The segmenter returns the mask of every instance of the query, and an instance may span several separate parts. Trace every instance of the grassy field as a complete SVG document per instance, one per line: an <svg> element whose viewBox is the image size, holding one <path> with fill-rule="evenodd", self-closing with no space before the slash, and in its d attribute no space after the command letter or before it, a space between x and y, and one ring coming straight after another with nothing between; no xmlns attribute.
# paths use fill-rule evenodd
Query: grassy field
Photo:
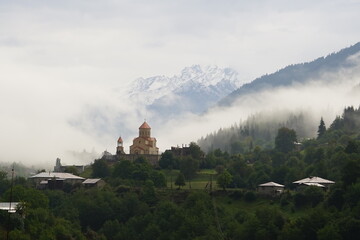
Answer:
<svg viewBox="0 0 360 240"><path fill-rule="evenodd" d="M186 180L186 185L181 188L185 189L189 189L191 184L191 189L205 189L210 187L211 178L212 176L212 189L217 191L218 187L216 183L216 174L215 170L211 169L204 169L197 172L196 176L192 179L190 183ZM179 170L163 170L164 175L165 174L167 182L167 187L170 188L171 186L171 182L173 188L177 188L174 183L179 173Z"/></svg>

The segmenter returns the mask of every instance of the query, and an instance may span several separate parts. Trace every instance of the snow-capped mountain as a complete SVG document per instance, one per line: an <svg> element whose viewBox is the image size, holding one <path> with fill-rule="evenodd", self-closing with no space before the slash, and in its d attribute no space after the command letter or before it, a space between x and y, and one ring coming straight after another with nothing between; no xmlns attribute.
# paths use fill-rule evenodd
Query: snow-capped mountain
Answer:
<svg viewBox="0 0 360 240"><path fill-rule="evenodd" d="M81 114L68 121L70 125L85 132L91 132L98 138L107 134L110 135L117 131L125 138L136 134L137 124L147 118L154 129L159 129L171 120L178 116L184 116L189 113L197 114L207 111L209 107L213 106L221 99L242 85L238 78L238 73L229 68L221 68L214 66L210 66L202 67L198 65L184 68L180 73L172 77L162 76L157 76L146 78L139 78L126 87L121 83L114 88L110 95L117 97L114 105L106 103L104 104L88 105L83 108Z"/></svg>
<svg viewBox="0 0 360 240"><path fill-rule="evenodd" d="M216 66L210 66L202 67L199 65L183 68L180 74L172 77L160 76L156 76L148 78L139 78L132 83L128 92L128 96L136 102L147 106L149 111L154 111L158 114L180 113L186 111L194 113L201 113L213 105L219 100L241 86L242 84L238 77L237 72L229 68L220 68Z"/></svg>

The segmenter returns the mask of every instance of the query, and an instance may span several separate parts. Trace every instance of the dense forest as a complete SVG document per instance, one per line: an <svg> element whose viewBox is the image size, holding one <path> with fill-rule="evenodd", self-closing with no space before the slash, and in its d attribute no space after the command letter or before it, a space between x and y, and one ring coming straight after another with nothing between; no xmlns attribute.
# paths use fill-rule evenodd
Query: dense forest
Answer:
<svg viewBox="0 0 360 240"><path fill-rule="evenodd" d="M85 177L101 177L107 184L102 188L85 188L80 185L67 185L61 190L36 190L25 178L15 177L13 184L5 171L0 172L0 202L9 201L11 194L13 201L20 202L16 212L11 214L6 211L0 211L0 236L5 240L8 232L9 239L70 239L251 239L305 240L358 239L360 235L360 108L349 107L328 126L320 118L316 138L299 141L296 129L291 125L278 126L276 131L268 136L256 135L259 141L249 141L242 151L234 151L230 146L228 152L215 147L205 154L198 144L191 142L187 156L178 156L170 151L164 151L157 167L149 164L145 158L140 158L132 162L120 159L114 164L109 164L105 158L95 160L92 166L81 175ZM335 184L325 191L321 188L314 186L298 189L292 182L310 176L317 176L335 181ZM258 185L270 181L286 185L286 189L280 196L262 196L256 190ZM249 131L248 136L254 137L256 132L250 129L238 128L244 132ZM235 136L241 143L245 138L240 134ZM307 116L294 116L299 121ZM260 140L265 144L259 145Z"/></svg>

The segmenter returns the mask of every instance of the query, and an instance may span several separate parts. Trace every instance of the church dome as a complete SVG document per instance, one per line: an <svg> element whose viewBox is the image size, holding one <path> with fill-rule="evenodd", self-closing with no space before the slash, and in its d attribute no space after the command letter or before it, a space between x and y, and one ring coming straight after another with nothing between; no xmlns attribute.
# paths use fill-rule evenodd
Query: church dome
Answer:
<svg viewBox="0 0 360 240"><path fill-rule="evenodd" d="M151 128L146 122L146 121L138 128L141 129L151 129Z"/></svg>
<svg viewBox="0 0 360 240"><path fill-rule="evenodd" d="M119 143L122 143L123 141L121 137L120 136L117 142Z"/></svg>

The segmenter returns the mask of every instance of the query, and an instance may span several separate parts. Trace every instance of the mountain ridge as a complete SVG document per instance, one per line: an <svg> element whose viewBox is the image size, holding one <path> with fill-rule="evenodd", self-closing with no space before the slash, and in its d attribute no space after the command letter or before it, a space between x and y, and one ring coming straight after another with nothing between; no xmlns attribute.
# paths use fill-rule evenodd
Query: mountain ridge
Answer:
<svg viewBox="0 0 360 240"><path fill-rule="evenodd" d="M230 68L220 68L214 65L202 67L199 65L192 65L194 66L184 68L179 74L171 77L161 76L157 76L146 78L138 78L132 83L127 93L130 99L134 99L135 102L146 105L149 111L159 114L165 113L178 114L188 110L192 113L201 113L205 111L210 107L216 104L219 100L239 87L243 84L239 79L236 71Z"/></svg>
<svg viewBox="0 0 360 240"><path fill-rule="evenodd" d="M355 63L352 61L347 61L350 57L360 52L360 42L334 53L330 54L325 57L320 57L312 61L303 63L289 65L273 73L264 75L248 83L246 83L219 101L218 106L229 106L240 96L256 92L267 89L285 86L289 86L295 83L305 83L315 78L320 78L323 72L335 72L342 68L349 68L353 67Z"/></svg>

